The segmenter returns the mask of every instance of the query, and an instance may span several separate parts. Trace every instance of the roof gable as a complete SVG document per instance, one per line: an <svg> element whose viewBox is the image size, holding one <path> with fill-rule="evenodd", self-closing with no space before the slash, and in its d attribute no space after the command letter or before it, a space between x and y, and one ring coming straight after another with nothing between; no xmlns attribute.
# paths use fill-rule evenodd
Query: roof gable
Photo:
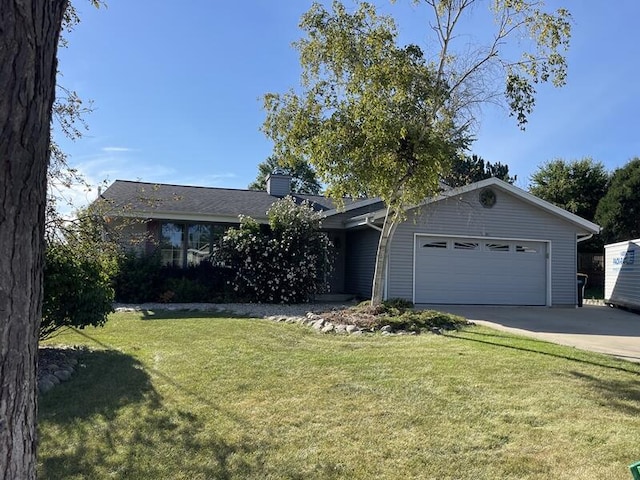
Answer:
<svg viewBox="0 0 640 480"><path fill-rule="evenodd" d="M479 191L488 187L494 187L516 197L525 202L543 210L568 222L591 234L596 234L600 232L600 227L594 223L587 220L539 198L521 189L499 179L493 177L464 186L443 191L438 195L427 199L419 205L406 208L409 210L441 201L475 191ZM347 227L353 227L380 220L384 218L386 211L380 210L371 215L363 215L353 218L347 223Z"/></svg>

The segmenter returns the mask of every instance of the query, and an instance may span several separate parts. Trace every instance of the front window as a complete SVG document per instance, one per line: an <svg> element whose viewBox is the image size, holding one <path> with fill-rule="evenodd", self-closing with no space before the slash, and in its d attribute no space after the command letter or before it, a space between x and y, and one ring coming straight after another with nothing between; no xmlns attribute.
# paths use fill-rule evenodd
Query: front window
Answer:
<svg viewBox="0 0 640 480"><path fill-rule="evenodd" d="M161 253L161 261L163 265L184 266L184 258L183 254L184 242L184 225L172 223L163 223L161 230L161 239L160 243Z"/></svg>
<svg viewBox="0 0 640 480"><path fill-rule="evenodd" d="M168 265L182 267L197 265L204 261L209 261L212 251L212 247L219 243L228 226L217 224L181 224L168 222L162 224L161 229L160 248L162 265Z"/></svg>
<svg viewBox="0 0 640 480"><path fill-rule="evenodd" d="M211 253L212 231L212 226L203 224L192 224L188 226L187 265L197 265L209 258Z"/></svg>

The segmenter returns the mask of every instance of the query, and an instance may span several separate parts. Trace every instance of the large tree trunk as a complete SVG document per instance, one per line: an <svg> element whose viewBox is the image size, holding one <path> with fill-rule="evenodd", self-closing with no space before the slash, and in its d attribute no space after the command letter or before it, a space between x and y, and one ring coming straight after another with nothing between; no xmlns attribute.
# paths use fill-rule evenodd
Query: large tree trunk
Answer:
<svg viewBox="0 0 640 480"><path fill-rule="evenodd" d="M44 220L51 112L55 91L57 43L67 0L1 0L0 5L0 479L33 479L36 475L36 377L39 321L41 315Z"/></svg>

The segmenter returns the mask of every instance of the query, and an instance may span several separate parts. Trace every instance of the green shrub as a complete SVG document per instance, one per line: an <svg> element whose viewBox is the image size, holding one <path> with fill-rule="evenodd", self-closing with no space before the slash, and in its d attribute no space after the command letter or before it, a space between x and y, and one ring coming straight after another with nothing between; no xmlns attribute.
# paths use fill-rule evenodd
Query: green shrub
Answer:
<svg viewBox="0 0 640 480"><path fill-rule="evenodd" d="M114 279L115 298L117 302L128 303L141 303L145 302L156 301L161 294L162 286L162 280L160 258L159 252L151 255L141 255L134 252L129 252L120 257L118 273Z"/></svg>
<svg viewBox="0 0 640 480"><path fill-rule="evenodd" d="M161 301L177 303L211 302L210 292L206 285L196 280L192 280L188 278L183 277L181 278L167 278L164 283L164 287L166 290L165 296L169 291L173 294L169 297L164 299L160 298Z"/></svg>
<svg viewBox="0 0 640 480"><path fill-rule="evenodd" d="M241 217L240 228L229 230L223 238L220 245L214 252L214 260L229 267L233 275L229 282L230 288L229 293L238 300L255 302L276 303L298 303L310 301L315 294L326 291L327 286L323 277L331 271L331 245L326 235L320 229L321 214L314 211L306 201L299 206L292 197L287 197L274 203L268 212L269 228L265 228L249 217Z"/></svg>
<svg viewBox="0 0 640 480"><path fill-rule="evenodd" d="M119 271L114 281L114 286L116 293L116 301L124 303L132 303L159 302L168 303L217 302L224 301L228 296L228 286L227 282L231 277L231 272L226 268L213 265L209 262L203 262L198 265L185 268L174 266L161 266L159 254L141 255L130 253L123 256L120 262Z"/></svg>
<svg viewBox="0 0 640 480"><path fill-rule="evenodd" d="M111 284L111 266L107 259L99 254L90 255L67 244L48 244L45 253L43 291L44 291L42 316L39 334L41 340L49 337L62 327L69 327L102 326L107 321L107 317L113 310L114 291Z"/></svg>
<svg viewBox="0 0 640 480"><path fill-rule="evenodd" d="M393 298L384 301L383 304L385 308L391 309L395 309L403 311L409 309L411 309L415 306L412 302L402 298Z"/></svg>
<svg viewBox="0 0 640 480"><path fill-rule="evenodd" d="M462 317L448 313L431 310L422 310L418 311L412 310L407 310L399 315L380 316L377 320L377 327L381 327L384 325L390 325L393 331L401 330L418 332L427 331L436 328L440 330L458 330L463 326L468 325L468 321Z"/></svg>

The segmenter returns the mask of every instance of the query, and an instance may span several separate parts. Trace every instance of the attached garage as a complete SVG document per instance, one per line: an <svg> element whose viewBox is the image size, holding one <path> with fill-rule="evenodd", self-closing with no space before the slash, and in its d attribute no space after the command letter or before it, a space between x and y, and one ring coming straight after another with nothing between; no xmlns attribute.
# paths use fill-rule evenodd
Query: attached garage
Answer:
<svg viewBox="0 0 640 480"><path fill-rule="evenodd" d="M431 236L416 234L414 242L414 302L421 304L531 305L547 305L547 243L539 241L492 238L456 237Z"/></svg>
<svg viewBox="0 0 640 480"><path fill-rule="evenodd" d="M419 305L440 304L554 306L575 306L577 299L577 243L600 232L597 225L538 198L510 184L492 178L463 187L447 190L415 207L407 209L406 220L397 226L389 243L388 264L385 280L385 297L406 299ZM377 241L387 210L382 210L353 218L345 224L350 242L347 259L347 279L358 279L354 292L363 296L370 295L373 274L361 275L366 265L374 265Z"/></svg>

